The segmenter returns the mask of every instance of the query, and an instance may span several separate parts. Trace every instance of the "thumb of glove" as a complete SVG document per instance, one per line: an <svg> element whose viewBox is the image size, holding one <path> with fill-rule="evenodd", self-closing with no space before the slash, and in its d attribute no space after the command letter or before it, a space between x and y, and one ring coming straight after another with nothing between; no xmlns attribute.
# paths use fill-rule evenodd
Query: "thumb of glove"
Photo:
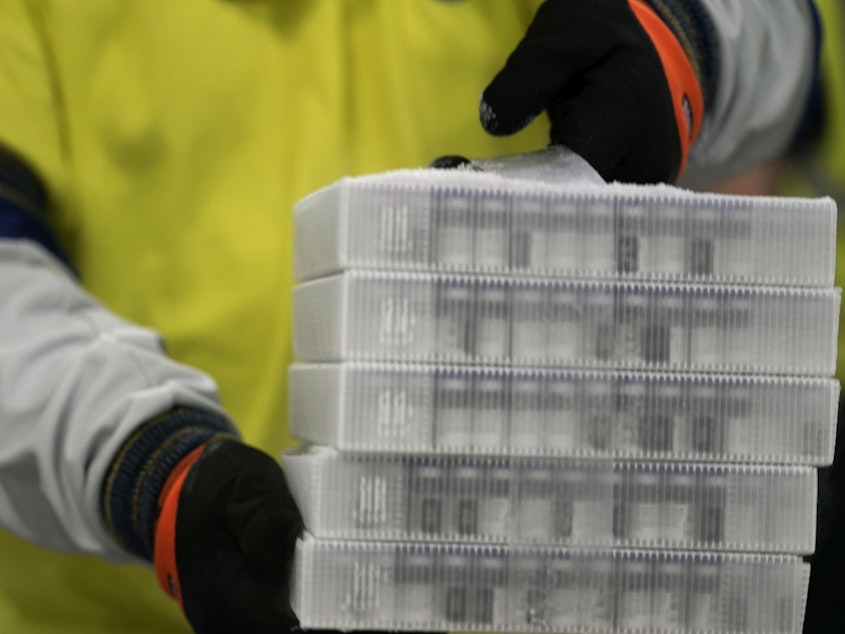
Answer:
<svg viewBox="0 0 845 634"><path fill-rule="evenodd" d="M263 452L228 438L215 438L185 458L165 485L160 499L161 511L156 529L154 561L159 582L167 593L179 601L188 620L197 632L205 634L239 631L253 632L258 634L288 632L298 623L289 603L290 576L296 541L302 530L302 521L280 466Z"/></svg>

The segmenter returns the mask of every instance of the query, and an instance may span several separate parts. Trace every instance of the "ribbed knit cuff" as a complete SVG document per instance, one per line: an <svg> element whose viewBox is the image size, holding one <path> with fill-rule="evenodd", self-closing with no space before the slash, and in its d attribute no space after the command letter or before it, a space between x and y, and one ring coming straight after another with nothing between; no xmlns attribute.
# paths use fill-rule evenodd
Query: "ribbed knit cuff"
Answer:
<svg viewBox="0 0 845 634"><path fill-rule="evenodd" d="M44 187L32 171L24 165L22 161L6 149L0 147L0 183L13 189L22 202L31 209L41 211L46 207L46 196Z"/></svg>
<svg viewBox="0 0 845 634"><path fill-rule="evenodd" d="M46 221L47 198L45 189L38 177L15 155L0 146L0 238L25 239L38 243L66 265L70 271L75 273L66 254Z"/></svg>
<svg viewBox="0 0 845 634"><path fill-rule="evenodd" d="M153 557L154 533L160 491L172 470L184 456L214 436L231 433L231 428L223 417L215 413L182 407L143 424L124 444L115 458L103 484L101 499L102 510L107 524L119 542L131 552L151 561Z"/></svg>
<svg viewBox="0 0 845 634"><path fill-rule="evenodd" d="M719 49L714 24L706 8L697 0L645 0L675 35L685 52L698 78L703 94L705 111L710 109L715 93L719 64Z"/></svg>

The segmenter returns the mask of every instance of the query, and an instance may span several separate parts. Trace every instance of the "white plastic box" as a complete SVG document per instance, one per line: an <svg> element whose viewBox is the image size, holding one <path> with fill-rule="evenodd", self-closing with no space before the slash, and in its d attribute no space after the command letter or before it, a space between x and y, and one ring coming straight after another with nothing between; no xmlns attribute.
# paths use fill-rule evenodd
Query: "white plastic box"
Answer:
<svg viewBox="0 0 845 634"><path fill-rule="evenodd" d="M660 460L826 465L832 463L840 384L833 379L610 371L598 371L347 362L318 364L298 363L289 367L289 429L298 439L347 451L447 454L571 456Z"/></svg>
<svg viewBox="0 0 845 634"><path fill-rule="evenodd" d="M563 186L461 170L407 170L341 180L306 197L296 205L296 277L301 281L353 268L367 268L517 274L564 277L603 277L753 284L828 286L833 284L836 207L831 199L766 198L700 194L665 186L604 185L600 187Z"/></svg>
<svg viewBox="0 0 845 634"><path fill-rule="evenodd" d="M337 542L308 539L297 544L292 603L303 628L371 630L558 632L602 634L800 634L803 621L810 567L794 556L691 553L662 551L514 548L375 542Z"/></svg>
<svg viewBox="0 0 845 634"><path fill-rule="evenodd" d="M639 369L734 372L832 376L835 369L837 327L841 292L837 287L824 289L657 284L404 273L352 271L300 284L294 290L294 342L296 358L307 361L378 360L602 367Z"/></svg>
<svg viewBox="0 0 845 634"><path fill-rule="evenodd" d="M430 457L347 455L322 449L283 455L286 474L308 531L318 538L433 541L722 550L808 554L815 549L816 470L810 468L603 461L571 459Z"/></svg>

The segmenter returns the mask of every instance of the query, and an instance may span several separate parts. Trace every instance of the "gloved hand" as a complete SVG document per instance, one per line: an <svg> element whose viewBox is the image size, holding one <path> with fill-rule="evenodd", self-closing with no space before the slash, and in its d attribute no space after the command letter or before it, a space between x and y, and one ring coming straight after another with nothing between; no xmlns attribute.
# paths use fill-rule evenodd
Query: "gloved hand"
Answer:
<svg viewBox="0 0 845 634"><path fill-rule="evenodd" d="M286 634L299 625L290 605L290 576L296 542L303 530L303 522L279 464L264 452L241 443L231 422L219 413L181 406L141 424L117 452L102 484L101 499L104 520L112 533L125 549L154 563L159 582L167 594L177 600L197 634L244 632L252 634Z"/></svg>
<svg viewBox="0 0 845 634"><path fill-rule="evenodd" d="M708 51L710 20L695 0L667 0L653 4L661 10L661 16L642 0L545 0L523 38L482 96L479 115L484 129L495 135L509 135L520 130L545 109L551 119L551 144L563 144L582 156L608 181L641 182L674 182L684 168L689 149L699 132L714 72L713 55Z"/></svg>
<svg viewBox="0 0 845 634"><path fill-rule="evenodd" d="M159 498L161 510L155 531L154 560L157 576L164 590L179 602L195 631L201 634L243 632L254 634L279 634L290 631L298 622L289 605L289 579L296 540L303 528L302 520L287 485L282 469L271 457L234 439L216 437L184 457L170 475Z"/></svg>

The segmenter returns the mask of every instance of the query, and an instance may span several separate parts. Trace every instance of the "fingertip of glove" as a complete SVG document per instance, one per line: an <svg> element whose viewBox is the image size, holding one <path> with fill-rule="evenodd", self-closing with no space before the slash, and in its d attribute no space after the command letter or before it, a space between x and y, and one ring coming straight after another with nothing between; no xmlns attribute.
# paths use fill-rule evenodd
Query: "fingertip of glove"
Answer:
<svg viewBox="0 0 845 634"><path fill-rule="evenodd" d="M479 119L483 128L489 133L496 134L499 126L498 120L494 110L487 101L483 95L479 104Z"/></svg>
<svg viewBox="0 0 845 634"><path fill-rule="evenodd" d="M513 134L523 129L536 117L538 113L520 114L515 116L502 108L491 105L501 102L491 95L489 87L482 96L479 105L479 119L484 130L488 133L495 136L505 136Z"/></svg>
<svg viewBox="0 0 845 634"><path fill-rule="evenodd" d="M444 155L435 159L429 163L429 168L434 169L459 169L478 170L467 157L459 155Z"/></svg>

